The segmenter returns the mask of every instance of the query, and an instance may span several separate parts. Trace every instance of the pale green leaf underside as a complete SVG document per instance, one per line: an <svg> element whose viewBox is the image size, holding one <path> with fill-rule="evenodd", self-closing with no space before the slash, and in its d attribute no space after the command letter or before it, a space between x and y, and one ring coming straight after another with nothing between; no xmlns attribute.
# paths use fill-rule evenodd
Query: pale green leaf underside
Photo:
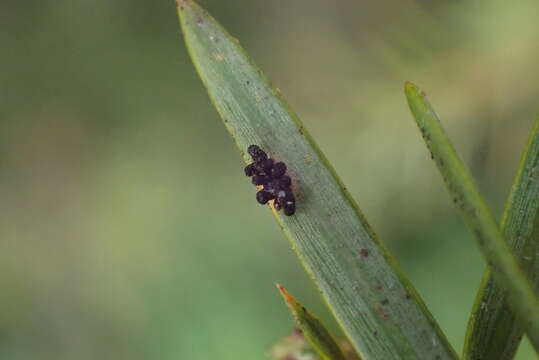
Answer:
<svg viewBox="0 0 539 360"><path fill-rule="evenodd" d="M519 169L508 199L501 223L502 230L508 243L519 260L522 268L537 287L539 286L539 262L537 256L539 249L539 116L531 132L528 144L521 159ZM516 319L508 304L506 293L491 274L491 269L486 270L472 313L468 327L464 352L464 359L469 360L485 359L500 360L509 360L514 357L523 333L522 327L517 324Z"/></svg>
<svg viewBox="0 0 539 360"><path fill-rule="evenodd" d="M530 339L535 348L539 350L539 302L529 281L521 270L517 261L499 229L494 217L479 193L471 176L457 154L444 131L436 114L424 94L414 84L406 83L405 92L412 112L425 141L452 196L455 204L461 212L464 220L473 233L481 250L492 270L493 275L502 286L511 294L510 299L514 311L519 314Z"/></svg>
<svg viewBox="0 0 539 360"><path fill-rule="evenodd" d="M178 8L186 44L197 70L226 126L247 162L245 151L249 144L257 144L273 157L287 163L297 201L297 211L294 216L285 217L280 213L275 213L276 218L304 266L315 282L332 312L353 345L364 359L456 359L454 352L415 292L400 272L389 254L380 244L364 218L329 164L297 118L249 59L236 40L229 36L221 26L192 1L179 0ZM246 178L246 191L254 191Z"/></svg>

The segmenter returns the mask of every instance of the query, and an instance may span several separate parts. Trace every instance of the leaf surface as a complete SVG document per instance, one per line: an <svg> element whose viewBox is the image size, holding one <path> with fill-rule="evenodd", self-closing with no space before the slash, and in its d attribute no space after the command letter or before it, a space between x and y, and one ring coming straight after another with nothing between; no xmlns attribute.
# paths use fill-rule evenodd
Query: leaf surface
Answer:
<svg viewBox="0 0 539 360"><path fill-rule="evenodd" d="M425 141L452 197L465 222L472 231L477 242L492 271L492 275L505 291L512 306L512 310L516 313L536 350L539 349L539 302L531 283L522 270L511 249L506 242L490 210L481 196L469 172L459 158L443 129L438 117L424 94L413 83L406 83L405 92L412 112Z"/></svg>
<svg viewBox="0 0 539 360"><path fill-rule="evenodd" d="M514 183L501 220L501 228L509 245L518 259L523 270L534 283L536 290L539 286L539 262L537 258L539 251L539 116L531 132L527 147L523 153ZM491 269L487 269L484 275L469 322L464 351L464 359L471 360L483 359L502 360L508 360L513 359L522 338L523 331L510 308L505 290L494 278Z"/></svg>
<svg viewBox="0 0 539 360"><path fill-rule="evenodd" d="M230 35L205 11L192 1L181 0L177 3L181 25L189 53L213 103L246 162L251 162L246 150L250 144L257 144L272 157L287 164L288 172L293 181L292 187L297 201L296 215L288 217L272 209L279 224L305 268L314 281L331 311L354 347L364 359L438 359L457 359L456 355L415 291L399 270L391 255L380 243L352 198L306 129L282 98L279 92L273 88L234 38ZM254 191L250 189L246 178L246 191Z"/></svg>

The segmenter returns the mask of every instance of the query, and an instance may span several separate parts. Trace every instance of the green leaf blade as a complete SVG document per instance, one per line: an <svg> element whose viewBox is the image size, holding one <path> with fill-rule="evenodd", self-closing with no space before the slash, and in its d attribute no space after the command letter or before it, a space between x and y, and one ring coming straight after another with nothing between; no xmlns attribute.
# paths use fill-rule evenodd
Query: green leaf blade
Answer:
<svg viewBox="0 0 539 360"><path fill-rule="evenodd" d="M293 188L297 201L297 213L289 218L274 210L274 215L306 270L315 282L328 306L356 350L366 359L457 359L456 355L412 287L400 272L389 253L380 243L333 169L297 117L259 71L236 41L212 18L193 1L179 0L178 10L186 44L196 68L227 128L247 162L246 148L252 144L258 145L275 159L284 161L293 180Z"/></svg>
<svg viewBox="0 0 539 360"><path fill-rule="evenodd" d="M539 302L530 281L526 277L512 253L497 225L496 221L478 191L470 175L451 144L441 125L438 117L424 94L414 84L406 83L405 92L411 110L425 141L453 199L465 222L472 231L483 254L492 269L493 275L508 293L513 309L519 316L535 349L539 349Z"/></svg>
<svg viewBox="0 0 539 360"><path fill-rule="evenodd" d="M531 132L527 146L522 156L517 174L501 220L501 228L509 245L519 260L522 269L532 281L536 289L539 287L539 262L536 257L539 251L539 116ZM464 359L469 360L485 359L500 360L508 360L513 359L524 332L510 308L505 291L492 276L491 270L487 269L484 275L469 322L464 350Z"/></svg>
<svg viewBox="0 0 539 360"><path fill-rule="evenodd" d="M308 340L312 347L323 360L346 360L345 356L337 343L335 339L321 322L289 293L282 285L276 284L295 321L297 327L302 331L304 336Z"/></svg>

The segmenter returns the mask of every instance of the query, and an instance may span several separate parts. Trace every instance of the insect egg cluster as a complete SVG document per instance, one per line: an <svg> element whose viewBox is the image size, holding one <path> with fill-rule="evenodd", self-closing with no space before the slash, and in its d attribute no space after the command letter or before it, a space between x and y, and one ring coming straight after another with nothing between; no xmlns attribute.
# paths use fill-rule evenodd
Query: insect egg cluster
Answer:
<svg viewBox="0 0 539 360"><path fill-rule="evenodd" d="M291 178L286 175L287 166L282 162L276 162L271 158L269 158L265 152L256 145L250 145L247 150L253 161L253 162L245 167L245 174L251 178L254 185L263 187L256 195L257 201L261 204L265 204L274 199L273 207L277 210L283 209L285 215L290 216L295 213L295 199L291 189Z"/></svg>

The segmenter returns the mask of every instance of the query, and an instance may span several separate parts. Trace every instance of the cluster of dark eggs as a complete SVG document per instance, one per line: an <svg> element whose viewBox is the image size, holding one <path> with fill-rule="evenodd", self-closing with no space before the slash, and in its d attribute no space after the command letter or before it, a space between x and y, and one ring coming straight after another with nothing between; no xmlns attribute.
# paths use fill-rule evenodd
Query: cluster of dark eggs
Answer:
<svg viewBox="0 0 539 360"><path fill-rule="evenodd" d="M245 174L252 178L252 183L257 186L262 186L263 188L257 192L256 197L257 201L261 204L266 204L271 200L275 200L273 205L276 210L283 209L285 215L290 216L295 213L295 199L291 189L291 178L286 175L287 166L282 162L276 162L271 158L269 158L265 152L256 145L250 145L247 150L253 161L253 162L245 167Z"/></svg>

